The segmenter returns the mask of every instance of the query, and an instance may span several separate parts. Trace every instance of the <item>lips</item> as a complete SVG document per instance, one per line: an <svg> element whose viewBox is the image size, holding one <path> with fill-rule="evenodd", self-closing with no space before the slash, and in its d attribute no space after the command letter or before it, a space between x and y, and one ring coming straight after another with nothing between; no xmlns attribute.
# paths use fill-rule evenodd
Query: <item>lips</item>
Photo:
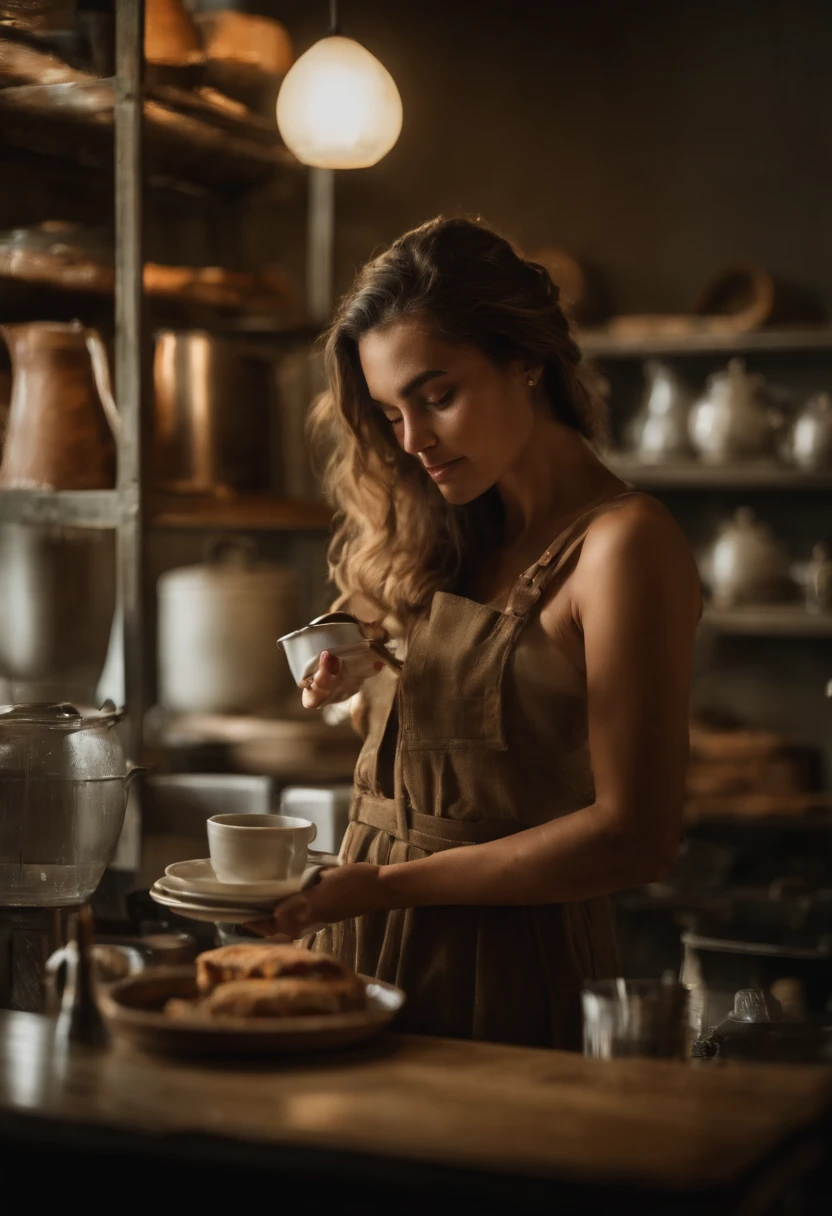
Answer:
<svg viewBox="0 0 832 1216"><path fill-rule="evenodd" d="M460 462L461 458L456 458L447 462L443 462L433 465L425 465L424 467L431 477L435 477L439 476Z"/></svg>

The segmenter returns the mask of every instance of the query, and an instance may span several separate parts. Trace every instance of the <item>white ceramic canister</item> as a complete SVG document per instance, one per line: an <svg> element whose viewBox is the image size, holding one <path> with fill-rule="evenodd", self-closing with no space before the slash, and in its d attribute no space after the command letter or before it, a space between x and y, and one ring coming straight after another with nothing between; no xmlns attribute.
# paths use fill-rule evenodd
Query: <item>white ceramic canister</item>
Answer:
<svg viewBox="0 0 832 1216"><path fill-rule="evenodd" d="M279 709L294 687L287 665L275 644L277 638L298 624L300 617L300 596L298 575L290 568L256 560L254 548L246 539L234 537L212 542L206 563L166 571L158 580L158 700L164 708L178 712L248 713Z"/></svg>

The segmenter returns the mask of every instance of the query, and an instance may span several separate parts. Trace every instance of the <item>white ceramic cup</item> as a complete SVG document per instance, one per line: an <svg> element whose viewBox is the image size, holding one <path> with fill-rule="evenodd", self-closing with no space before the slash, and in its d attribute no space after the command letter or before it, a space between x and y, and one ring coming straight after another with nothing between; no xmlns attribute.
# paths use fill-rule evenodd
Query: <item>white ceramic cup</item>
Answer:
<svg viewBox="0 0 832 1216"><path fill-rule="evenodd" d="M223 814L208 818L207 825L209 849L213 869L219 881L233 883L277 881L299 876L307 865L307 848L316 837L317 829L309 820L275 814Z"/></svg>
<svg viewBox="0 0 832 1216"><path fill-rule="evenodd" d="M376 674L375 665L378 659L357 623L345 622L330 622L322 624L312 624L278 639L278 645L283 649L296 684L300 684L315 672L319 664L321 653L325 650L341 659L345 674L355 678L368 678Z"/></svg>

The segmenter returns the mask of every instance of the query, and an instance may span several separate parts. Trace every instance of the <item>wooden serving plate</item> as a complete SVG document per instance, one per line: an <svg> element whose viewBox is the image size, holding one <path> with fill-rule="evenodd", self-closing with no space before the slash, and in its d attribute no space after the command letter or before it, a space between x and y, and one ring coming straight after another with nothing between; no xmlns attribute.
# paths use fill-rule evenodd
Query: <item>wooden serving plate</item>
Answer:
<svg viewBox="0 0 832 1216"><path fill-rule="evenodd" d="M368 1004L365 1010L336 1014L278 1018L227 1018L212 1020L194 1018L170 1018L162 1012L169 998L193 998L198 994L194 967L151 968L113 984L99 995L101 1012L113 1036L141 1049L156 1052L203 1055L257 1055L287 1052L329 1050L363 1042L380 1033L392 1020L404 1004L405 994L393 985L365 977Z"/></svg>

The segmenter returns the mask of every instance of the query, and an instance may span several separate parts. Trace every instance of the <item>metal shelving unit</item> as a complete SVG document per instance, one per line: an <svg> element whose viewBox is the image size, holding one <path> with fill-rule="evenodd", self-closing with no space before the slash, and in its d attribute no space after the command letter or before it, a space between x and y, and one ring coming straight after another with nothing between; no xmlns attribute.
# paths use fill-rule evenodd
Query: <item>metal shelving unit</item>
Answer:
<svg viewBox="0 0 832 1216"><path fill-rule="evenodd" d="M824 639L832 639L832 614L811 613L798 605L757 605L729 609L705 608L702 625L727 635L743 636Z"/></svg>
<svg viewBox="0 0 832 1216"><path fill-rule="evenodd" d="M694 461L666 464L647 464L621 453L611 452L603 458L612 471L640 488L671 491L682 490L730 490L739 489L774 491L832 491L832 472L807 472L774 462L750 462L743 464L720 466L710 466Z"/></svg>
<svg viewBox="0 0 832 1216"><path fill-rule="evenodd" d="M742 332L697 332L675 335L650 334L632 335L605 329L587 330L577 335L583 353L590 358L621 359L639 359L657 356L708 356L753 353L832 351L832 327L826 326L794 327Z"/></svg>
<svg viewBox="0 0 832 1216"><path fill-rule="evenodd" d="M144 0L120 0L116 8L116 76L112 79L80 78L61 84L34 84L0 89L0 141L95 168L113 168L115 197L115 391L121 419L117 483L115 490L45 493L24 491L0 491L0 521L116 530L118 593L124 616L125 695L132 758L140 759L148 700L146 680L148 623L153 594L146 576L146 541L150 529L326 530L331 516L325 504L298 502L266 496L243 496L225 500L154 494L148 475L150 429L149 388L152 383L152 345L144 286L143 195L145 184L176 182L195 196L215 191L233 195L287 172L304 171L265 121L220 113L194 93L144 83ZM332 212L331 190L313 174L310 183L310 240L331 234ZM317 255L309 271L309 284L322 316L330 267ZM288 332L274 319L228 322L229 331L278 334ZM310 326L305 322L298 336L310 336Z"/></svg>

